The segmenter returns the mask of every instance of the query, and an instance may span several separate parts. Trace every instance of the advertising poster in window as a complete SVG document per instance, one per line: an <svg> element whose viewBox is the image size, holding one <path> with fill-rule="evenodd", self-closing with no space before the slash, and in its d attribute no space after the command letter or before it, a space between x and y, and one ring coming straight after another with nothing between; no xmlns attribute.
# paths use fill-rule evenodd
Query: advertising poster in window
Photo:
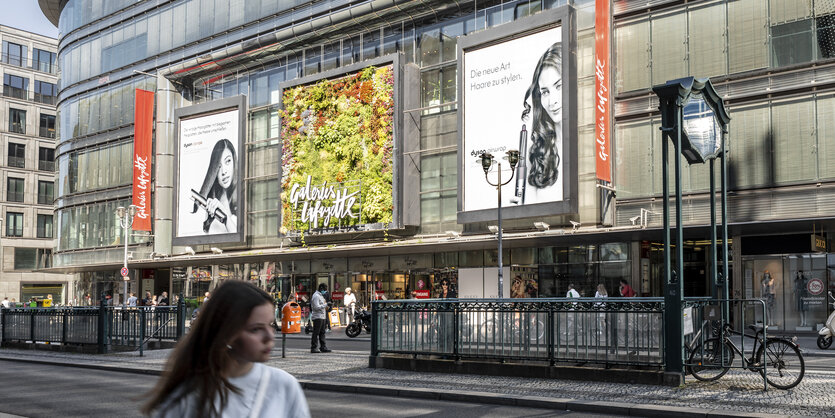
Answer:
<svg viewBox="0 0 835 418"><path fill-rule="evenodd" d="M381 229L395 223L393 180L395 176L394 151L395 75L394 67L391 63L377 66L369 66L335 77L311 81L305 84L286 86L282 93L282 149L280 179L281 187L281 234L350 232L359 229Z"/></svg>
<svg viewBox="0 0 835 418"><path fill-rule="evenodd" d="M175 217L174 245L182 245L227 242L239 242L243 234L244 215L242 198L244 157L242 153L241 115L243 111L238 106L205 113L178 117L178 137L176 161L178 170L175 186L177 206Z"/></svg>
<svg viewBox="0 0 835 418"><path fill-rule="evenodd" d="M459 183L459 222L471 222L495 219L493 211L497 206L496 188L487 183L480 156L484 153L492 154L494 160L501 163L501 179L503 183L514 177L502 189L502 207L507 208L506 217L516 218L550 214L569 213L574 201L576 174L576 118L572 105L576 100L575 83L570 81L575 67L571 44L575 43L566 28L565 16L540 17L543 23L538 28L536 19L526 22L519 21L517 27L497 28L464 37L460 43L459 74L459 121L461 128ZM519 161L514 171L505 157L508 150L519 150ZM497 165L493 164L487 177L494 185L498 179ZM478 217L478 211L485 215L488 209L492 218Z"/></svg>

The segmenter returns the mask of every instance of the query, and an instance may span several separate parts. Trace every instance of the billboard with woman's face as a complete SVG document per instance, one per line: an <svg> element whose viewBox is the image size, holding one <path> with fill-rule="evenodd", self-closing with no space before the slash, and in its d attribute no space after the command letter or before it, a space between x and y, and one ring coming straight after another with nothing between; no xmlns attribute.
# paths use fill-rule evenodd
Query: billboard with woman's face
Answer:
<svg viewBox="0 0 835 418"><path fill-rule="evenodd" d="M177 132L176 159L177 173L175 184L176 209L174 223L174 245L191 245L211 243L238 242L242 241L244 216L242 192L244 186L243 177L242 117L245 113L244 104L240 98L232 98L176 110Z"/></svg>
<svg viewBox="0 0 835 418"><path fill-rule="evenodd" d="M570 213L576 210L576 127L574 81L574 45L568 7L545 13L549 18L538 15L518 21L510 27L503 26L465 37L460 41L459 120L461 137L459 175L459 223L495 220L497 203L496 189L487 182L479 156L484 153L492 154L495 160L501 162L501 179L503 183L514 177L502 190L502 207L507 209L503 217L517 218ZM504 158L508 150L519 150L519 161L514 171ZM494 165L488 175L489 182L498 182L498 166Z"/></svg>

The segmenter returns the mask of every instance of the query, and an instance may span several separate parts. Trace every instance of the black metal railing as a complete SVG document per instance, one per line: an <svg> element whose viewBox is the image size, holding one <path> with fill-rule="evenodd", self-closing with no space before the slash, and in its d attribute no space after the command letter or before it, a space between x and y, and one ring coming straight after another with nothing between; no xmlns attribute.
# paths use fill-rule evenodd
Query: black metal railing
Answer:
<svg viewBox="0 0 835 418"><path fill-rule="evenodd" d="M176 341L185 334L185 305L181 303L175 306L137 307L113 307L102 304L98 307L17 308L0 308L0 345L13 342L47 343L67 345L87 345L98 346L98 352L105 353L112 349L144 350L145 344L152 340L163 341Z"/></svg>
<svg viewBox="0 0 835 418"><path fill-rule="evenodd" d="M507 359L541 361L554 364L559 362L664 366L663 298L550 298L545 299L480 299L375 301L372 305L372 356L384 353L415 355L439 355L459 359Z"/></svg>

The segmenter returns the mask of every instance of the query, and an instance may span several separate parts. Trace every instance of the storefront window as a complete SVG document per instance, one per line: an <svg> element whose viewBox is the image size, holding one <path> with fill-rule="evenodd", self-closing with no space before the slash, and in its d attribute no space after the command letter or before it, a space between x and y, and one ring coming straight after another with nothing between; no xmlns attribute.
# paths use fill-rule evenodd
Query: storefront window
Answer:
<svg viewBox="0 0 835 418"><path fill-rule="evenodd" d="M828 312L826 291L832 288L828 264L829 255L823 254L798 254L780 257L760 257L744 260L744 285L745 298L761 299L768 317L768 324L775 329L790 331L815 331L825 322ZM756 323L763 323L762 312L763 308L757 307L748 312L756 317Z"/></svg>

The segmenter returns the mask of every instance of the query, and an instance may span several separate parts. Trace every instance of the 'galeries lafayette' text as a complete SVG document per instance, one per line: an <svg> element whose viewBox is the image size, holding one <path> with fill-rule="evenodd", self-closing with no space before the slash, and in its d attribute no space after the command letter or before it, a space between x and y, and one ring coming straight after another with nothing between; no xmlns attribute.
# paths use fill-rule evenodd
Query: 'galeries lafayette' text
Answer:
<svg viewBox="0 0 835 418"><path fill-rule="evenodd" d="M356 202L359 191L350 192L346 187L338 188L325 182L320 185L315 186L311 184L312 178L308 175L306 185L294 184L290 193L290 201L296 211L300 203L302 204L301 217L301 222L309 222L312 228L318 228L321 221L321 226L328 226L332 218L341 219L359 217L351 210Z"/></svg>

